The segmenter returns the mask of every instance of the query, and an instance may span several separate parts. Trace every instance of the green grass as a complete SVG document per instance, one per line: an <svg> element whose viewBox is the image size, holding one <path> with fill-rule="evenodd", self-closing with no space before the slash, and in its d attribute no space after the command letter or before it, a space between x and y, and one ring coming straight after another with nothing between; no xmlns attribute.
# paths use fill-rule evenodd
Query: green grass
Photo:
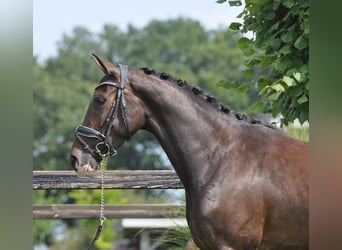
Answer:
<svg viewBox="0 0 342 250"><path fill-rule="evenodd" d="M305 141L309 141L309 127L298 128L290 125L291 126L286 127L286 132L292 137L299 140Z"/></svg>
<svg viewBox="0 0 342 250"><path fill-rule="evenodd" d="M190 231L188 227L175 227L177 228L169 229L165 234L166 238L162 241L165 243L174 246L167 249L171 250L182 250L186 249L187 244L190 239L191 241L191 235ZM200 250L194 244L193 246L194 248L192 249L196 250Z"/></svg>

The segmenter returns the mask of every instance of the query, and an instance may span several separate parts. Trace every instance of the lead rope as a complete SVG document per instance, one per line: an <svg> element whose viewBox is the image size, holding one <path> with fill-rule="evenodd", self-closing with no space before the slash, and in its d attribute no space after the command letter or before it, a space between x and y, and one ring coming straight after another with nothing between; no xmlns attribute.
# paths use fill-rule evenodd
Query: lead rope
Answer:
<svg viewBox="0 0 342 250"><path fill-rule="evenodd" d="M106 161L104 160L99 164L101 164L100 167L102 171L101 182L101 188L100 207L100 223L97 230L94 238L87 250L90 250L94 244L96 240L98 240L103 228L103 224L106 219L104 215L104 206L105 202L104 189L104 176Z"/></svg>

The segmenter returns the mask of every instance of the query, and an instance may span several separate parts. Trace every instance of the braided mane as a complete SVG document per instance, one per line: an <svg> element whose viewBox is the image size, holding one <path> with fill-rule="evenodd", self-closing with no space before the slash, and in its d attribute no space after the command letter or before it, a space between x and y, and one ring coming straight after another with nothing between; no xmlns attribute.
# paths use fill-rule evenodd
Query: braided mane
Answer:
<svg viewBox="0 0 342 250"><path fill-rule="evenodd" d="M259 120L255 118L249 118L244 114L233 111L230 107L225 104L218 102L217 98L211 95L203 93L203 90L198 87L189 85L187 81L177 78L173 77L173 76L166 72L157 72L153 69L146 67L139 68L146 74L155 76L162 80L166 80L186 89L190 92L206 101L206 102L219 111L231 116L240 121L245 121L251 124L260 124L274 129L275 127L272 125L263 123Z"/></svg>

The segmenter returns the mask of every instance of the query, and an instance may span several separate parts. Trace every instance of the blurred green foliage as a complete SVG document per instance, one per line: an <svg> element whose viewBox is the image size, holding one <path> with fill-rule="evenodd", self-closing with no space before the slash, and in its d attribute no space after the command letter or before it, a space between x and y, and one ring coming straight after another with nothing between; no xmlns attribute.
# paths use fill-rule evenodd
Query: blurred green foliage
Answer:
<svg viewBox="0 0 342 250"><path fill-rule="evenodd" d="M230 80L221 82L221 86L228 88L237 88L237 90L247 90L255 87L256 82L260 99L250 107L250 111L257 112L271 113L275 118L278 114L282 114L282 125L287 125L297 119L302 123L309 121L309 0L279 0L275 1L265 0L245 0L243 10L238 17L242 19L241 23L236 22L231 24L230 28L242 34L253 34L251 39L249 35L239 38L238 45L247 58L244 65L248 68L243 73L252 80L245 82ZM225 0L217 0L218 3L228 2L232 6L241 6L243 1L239 0L229 1Z"/></svg>

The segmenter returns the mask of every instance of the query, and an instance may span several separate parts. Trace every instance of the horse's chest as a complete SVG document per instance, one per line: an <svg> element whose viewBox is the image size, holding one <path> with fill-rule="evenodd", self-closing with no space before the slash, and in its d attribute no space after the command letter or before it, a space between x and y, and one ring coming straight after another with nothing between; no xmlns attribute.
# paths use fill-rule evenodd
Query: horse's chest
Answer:
<svg viewBox="0 0 342 250"><path fill-rule="evenodd" d="M187 199L187 215L189 226L195 241L202 249L218 249L219 244L227 246L233 245L241 247L247 247L251 246L250 250L259 243L262 237L263 217L261 200L246 199L245 197L237 194L233 197L234 192L224 192L232 195L225 195L221 192L217 192L213 185L212 189L208 189L198 196Z"/></svg>
<svg viewBox="0 0 342 250"><path fill-rule="evenodd" d="M226 223L224 219L224 210L221 210L222 207L220 203L220 199L212 197L208 199L202 196L195 199L194 198L187 201L187 217L190 230L191 230L192 236L196 244L202 249L216 249L218 242L223 242L220 240L223 236L223 233Z"/></svg>

